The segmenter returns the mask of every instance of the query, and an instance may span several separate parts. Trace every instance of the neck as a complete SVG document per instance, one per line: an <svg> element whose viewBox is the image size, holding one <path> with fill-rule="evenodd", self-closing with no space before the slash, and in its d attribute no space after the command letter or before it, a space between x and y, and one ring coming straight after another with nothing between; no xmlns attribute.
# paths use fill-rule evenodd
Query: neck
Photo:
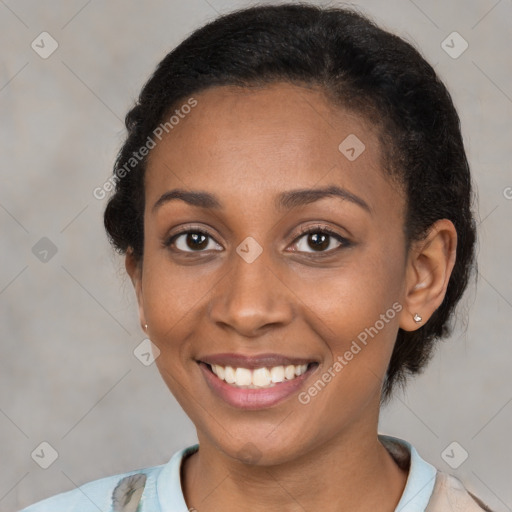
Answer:
<svg viewBox="0 0 512 512"><path fill-rule="evenodd" d="M407 471L400 469L389 453L378 439L376 427L372 432L357 429L350 433L344 433L290 461L272 465L248 465L225 455L216 447L200 438L200 450L186 460L183 466L183 491L188 506L202 512L222 510L226 512L247 510L253 512L266 511L270 509L288 511L321 510L325 512L341 512L394 511L403 492L407 478Z"/></svg>

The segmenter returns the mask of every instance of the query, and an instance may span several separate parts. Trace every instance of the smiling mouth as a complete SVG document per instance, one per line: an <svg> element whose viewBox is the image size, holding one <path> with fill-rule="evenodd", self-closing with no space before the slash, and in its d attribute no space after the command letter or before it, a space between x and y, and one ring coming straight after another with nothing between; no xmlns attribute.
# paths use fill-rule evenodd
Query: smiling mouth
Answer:
<svg viewBox="0 0 512 512"><path fill-rule="evenodd" d="M235 388L244 389L259 389L270 388L285 382L292 381L317 367L319 363L313 362L307 364L265 367L251 369L242 367L224 366L202 362L208 369L212 373L219 379L231 386Z"/></svg>

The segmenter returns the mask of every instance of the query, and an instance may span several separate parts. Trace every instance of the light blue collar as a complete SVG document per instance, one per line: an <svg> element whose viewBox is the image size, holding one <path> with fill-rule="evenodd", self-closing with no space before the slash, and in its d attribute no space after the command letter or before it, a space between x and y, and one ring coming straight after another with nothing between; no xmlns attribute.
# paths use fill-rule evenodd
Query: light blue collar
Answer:
<svg viewBox="0 0 512 512"><path fill-rule="evenodd" d="M185 502L181 486L181 466L182 460L189 454L191 454L198 450L199 445L198 444L182 449L174 454L169 461L163 468L158 476L157 483L157 496L161 511L184 512L190 512Z"/></svg>
<svg viewBox="0 0 512 512"><path fill-rule="evenodd" d="M396 451L400 452L399 457L403 460L410 460L409 472L405 488L401 498L394 512L424 512L432 494L437 472L436 468L421 458L415 448L409 443L401 439L384 435L378 435L381 441L388 450L393 449L392 455L396 459ZM169 461L162 469L157 480L157 494L160 507L162 511L182 512L188 512L189 510L185 502L181 486L180 470L182 461L186 456L195 452L200 446L196 444L176 452Z"/></svg>
<svg viewBox="0 0 512 512"><path fill-rule="evenodd" d="M398 438L384 435L379 435L379 439L390 452L395 459L398 458L403 461L409 459L409 472L405 487L400 500L394 512L424 512L431 497L434 487L437 472L436 468L421 458L415 448L408 442ZM395 456L391 450L394 448L394 452L399 451Z"/></svg>

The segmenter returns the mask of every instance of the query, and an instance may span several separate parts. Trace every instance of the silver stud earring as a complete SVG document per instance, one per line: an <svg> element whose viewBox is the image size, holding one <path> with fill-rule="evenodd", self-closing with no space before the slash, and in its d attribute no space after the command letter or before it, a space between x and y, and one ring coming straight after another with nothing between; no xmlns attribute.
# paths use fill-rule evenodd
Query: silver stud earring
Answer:
<svg viewBox="0 0 512 512"><path fill-rule="evenodd" d="M148 325L147 322L144 327L144 328L147 332Z"/></svg>
<svg viewBox="0 0 512 512"><path fill-rule="evenodd" d="M416 312L413 318L416 323L420 323L422 321L422 317L417 313Z"/></svg>

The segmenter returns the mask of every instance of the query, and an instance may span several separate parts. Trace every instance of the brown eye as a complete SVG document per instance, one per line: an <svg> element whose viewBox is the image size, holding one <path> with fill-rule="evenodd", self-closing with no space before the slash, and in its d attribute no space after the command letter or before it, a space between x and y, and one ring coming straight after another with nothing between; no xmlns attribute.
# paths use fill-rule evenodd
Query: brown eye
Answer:
<svg viewBox="0 0 512 512"><path fill-rule="evenodd" d="M296 251L308 253L310 254L315 252L322 253L331 252L341 247L350 245L349 241L340 235L326 228L315 227L303 232L296 243Z"/></svg>
<svg viewBox="0 0 512 512"><path fill-rule="evenodd" d="M183 252L203 252L207 249L214 249L217 247L222 249L207 232L195 229L197 230L187 230L173 236L164 244L169 247L173 247L177 250ZM209 246L213 244L210 248Z"/></svg>
<svg viewBox="0 0 512 512"><path fill-rule="evenodd" d="M208 238L206 235L199 233L187 233L185 236L185 243L187 247L193 250L200 250L206 248L208 244Z"/></svg>
<svg viewBox="0 0 512 512"><path fill-rule="evenodd" d="M318 250L322 251L328 248L330 240L330 235L318 233L307 234L307 241L308 245L316 251Z"/></svg>

